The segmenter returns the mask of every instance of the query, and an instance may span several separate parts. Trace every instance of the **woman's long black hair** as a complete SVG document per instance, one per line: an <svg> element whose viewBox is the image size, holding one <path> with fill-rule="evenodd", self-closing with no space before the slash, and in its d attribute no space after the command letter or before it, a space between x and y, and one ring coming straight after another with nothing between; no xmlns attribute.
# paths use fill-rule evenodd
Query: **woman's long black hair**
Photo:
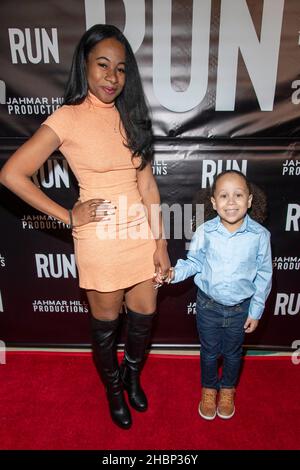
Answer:
<svg viewBox="0 0 300 470"><path fill-rule="evenodd" d="M71 68L64 96L64 103L67 105L73 105L80 104L86 97L88 93L88 84L86 74L86 62L89 54L95 45L104 39L110 38L114 38L124 45L126 58L125 60L126 76L125 85L123 91L116 99L115 104L119 112L126 134L126 144L132 152L133 156L141 156L142 160L140 169L144 168L148 162L151 162L153 157L153 138L151 121L136 60L129 42L118 28L112 25L97 24L87 30L80 40L75 50Z"/></svg>

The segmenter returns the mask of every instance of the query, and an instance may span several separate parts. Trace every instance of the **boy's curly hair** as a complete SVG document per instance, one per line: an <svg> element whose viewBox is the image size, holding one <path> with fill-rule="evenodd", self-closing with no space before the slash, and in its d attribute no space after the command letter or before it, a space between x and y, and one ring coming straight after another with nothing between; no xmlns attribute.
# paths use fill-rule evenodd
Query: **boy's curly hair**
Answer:
<svg viewBox="0 0 300 470"><path fill-rule="evenodd" d="M249 190L249 193L253 195L252 204L250 209L248 209L248 213L251 217L251 218L259 223L263 223L267 217L267 197L263 190L255 184L250 182L246 176L242 172L235 170L226 170L217 175L212 186L205 189L200 189L195 195L193 199L193 215L192 228L194 232L197 228L196 213L196 204L204 204L204 221L208 221L216 216L216 212L213 208L211 201L211 198L214 194L217 182L221 177L227 174L237 174L243 178Z"/></svg>

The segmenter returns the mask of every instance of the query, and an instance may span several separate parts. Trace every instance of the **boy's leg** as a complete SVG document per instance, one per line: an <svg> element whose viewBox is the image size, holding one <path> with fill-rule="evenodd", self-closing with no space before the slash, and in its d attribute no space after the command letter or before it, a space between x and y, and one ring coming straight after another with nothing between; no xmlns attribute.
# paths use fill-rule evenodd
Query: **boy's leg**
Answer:
<svg viewBox="0 0 300 470"><path fill-rule="evenodd" d="M248 310L241 309L236 311L232 315L227 318L227 324L223 327L222 347L223 363L222 374L220 384L220 388L231 388L235 387L238 381L242 356L242 348L245 334L244 325L248 314Z"/></svg>
<svg viewBox="0 0 300 470"><path fill-rule="evenodd" d="M219 389L218 366L218 359L221 353L222 341L221 318L219 314L210 308L209 301L204 301L198 294L196 306L196 316L197 326L201 347L200 355L201 367L201 381L202 387Z"/></svg>
<svg viewBox="0 0 300 470"><path fill-rule="evenodd" d="M216 415L216 396L219 388L218 367L218 361L221 351L221 315L216 311L215 304L206 298L199 292L197 297L196 308L196 313L197 327L201 345L200 361L201 363L201 376L202 392L201 401L199 405L199 414L206 419L213 419Z"/></svg>
<svg viewBox="0 0 300 470"><path fill-rule="evenodd" d="M242 347L245 333L244 330L244 326L248 313L249 302L245 302L245 304L234 308L229 314L230 315L224 317L224 322L222 340L222 348L223 362L222 373L220 383L220 396L218 406L218 415L225 419L231 418L235 413L234 400L235 388L238 381L241 366L242 356Z"/></svg>

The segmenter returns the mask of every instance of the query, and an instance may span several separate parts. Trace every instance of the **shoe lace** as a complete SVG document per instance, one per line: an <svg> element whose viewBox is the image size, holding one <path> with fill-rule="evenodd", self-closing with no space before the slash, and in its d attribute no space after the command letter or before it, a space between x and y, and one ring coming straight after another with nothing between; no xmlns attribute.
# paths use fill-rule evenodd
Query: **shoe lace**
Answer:
<svg viewBox="0 0 300 470"><path fill-rule="evenodd" d="M202 401L203 399L203 404L213 404L215 401L216 394L215 390L204 390L203 392Z"/></svg>
<svg viewBox="0 0 300 470"><path fill-rule="evenodd" d="M233 403L234 395L234 390L228 389L222 389L221 397L220 398L221 402L225 405L230 405Z"/></svg>

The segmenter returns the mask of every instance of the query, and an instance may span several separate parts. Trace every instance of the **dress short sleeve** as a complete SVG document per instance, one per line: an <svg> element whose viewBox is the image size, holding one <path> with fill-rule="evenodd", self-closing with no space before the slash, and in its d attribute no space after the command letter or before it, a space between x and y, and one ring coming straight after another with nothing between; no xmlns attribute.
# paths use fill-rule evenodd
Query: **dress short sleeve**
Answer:
<svg viewBox="0 0 300 470"><path fill-rule="evenodd" d="M72 109L69 105L65 105L55 110L41 125L46 125L50 127L57 135L59 139L61 144L70 137L73 127L73 116Z"/></svg>

